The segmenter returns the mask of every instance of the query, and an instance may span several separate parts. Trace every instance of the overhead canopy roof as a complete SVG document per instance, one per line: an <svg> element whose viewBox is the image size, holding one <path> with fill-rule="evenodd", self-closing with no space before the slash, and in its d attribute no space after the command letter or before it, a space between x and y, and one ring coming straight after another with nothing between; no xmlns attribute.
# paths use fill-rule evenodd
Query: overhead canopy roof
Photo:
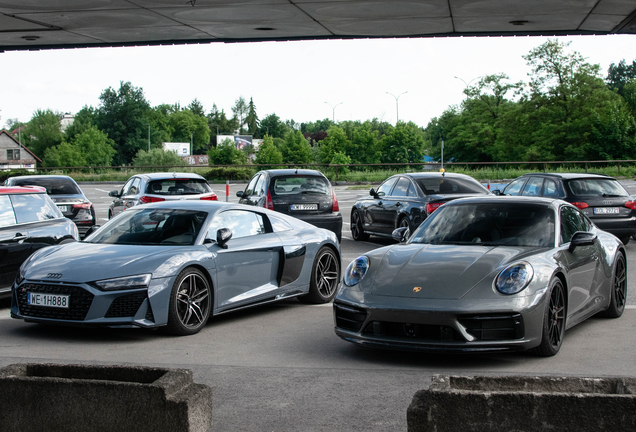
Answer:
<svg viewBox="0 0 636 432"><path fill-rule="evenodd" d="M56 48L222 42L316 39L457 36L617 34L636 34L636 2L632 0L0 0L0 50L19 50Z"/></svg>

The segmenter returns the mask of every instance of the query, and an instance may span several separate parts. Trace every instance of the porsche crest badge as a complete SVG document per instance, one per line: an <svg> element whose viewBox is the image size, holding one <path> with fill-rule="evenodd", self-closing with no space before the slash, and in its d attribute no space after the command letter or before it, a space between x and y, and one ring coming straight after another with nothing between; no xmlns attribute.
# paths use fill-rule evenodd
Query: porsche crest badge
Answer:
<svg viewBox="0 0 636 432"><path fill-rule="evenodd" d="M418 293L416 292L420 292L422 288L420 287L414 287L413 290L413 292Z"/></svg>

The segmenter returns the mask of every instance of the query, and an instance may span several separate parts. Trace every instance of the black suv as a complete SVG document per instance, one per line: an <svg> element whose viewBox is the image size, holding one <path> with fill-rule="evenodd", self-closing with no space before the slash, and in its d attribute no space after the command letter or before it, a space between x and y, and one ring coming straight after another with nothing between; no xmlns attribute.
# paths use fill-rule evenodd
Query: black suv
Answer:
<svg viewBox="0 0 636 432"><path fill-rule="evenodd" d="M501 191L496 190L492 193L503 195L522 196L535 196L562 199L576 206L600 228L615 235L626 245L629 241L631 236L636 233L636 201L623 187L616 179L606 175L577 173L565 174L542 173L524 175L512 181Z"/></svg>
<svg viewBox="0 0 636 432"><path fill-rule="evenodd" d="M316 226L332 231L336 234L338 241L341 241L342 231L342 218L336 196L328 179L319 171L303 169L276 169L260 171L251 179L244 191L237 192L239 203L243 204L259 206L290 215Z"/></svg>

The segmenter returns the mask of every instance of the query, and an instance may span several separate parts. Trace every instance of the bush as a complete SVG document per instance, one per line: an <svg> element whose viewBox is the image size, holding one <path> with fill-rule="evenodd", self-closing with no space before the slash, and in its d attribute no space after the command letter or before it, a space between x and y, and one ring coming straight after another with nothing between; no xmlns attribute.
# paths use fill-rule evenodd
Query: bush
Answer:
<svg viewBox="0 0 636 432"><path fill-rule="evenodd" d="M14 170L6 171L0 171L0 183L4 183L8 177L15 177L27 175L31 175L36 174L25 169L12 169Z"/></svg>
<svg viewBox="0 0 636 432"><path fill-rule="evenodd" d="M249 180L254 174L253 170L249 168L218 167L220 168L214 168L201 175L205 178L211 182L215 181L236 180Z"/></svg>

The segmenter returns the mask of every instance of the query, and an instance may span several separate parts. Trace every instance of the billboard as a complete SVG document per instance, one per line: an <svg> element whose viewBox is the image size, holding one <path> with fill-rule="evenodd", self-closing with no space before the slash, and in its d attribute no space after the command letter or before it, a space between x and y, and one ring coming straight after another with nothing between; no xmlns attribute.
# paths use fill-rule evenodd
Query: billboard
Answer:
<svg viewBox="0 0 636 432"><path fill-rule="evenodd" d="M252 135L217 135L217 146L227 139L231 140L235 143L236 149L241 150L247 146L252 145Z"/></svg>
<svg viewBox="0 0 636 432"><path fill-rule="evenodd" d="M190 143L180 143L168 142L164 142L163 145L164 150L169 151L174 151L177 155L182 156L190 156Z"/></svg>

